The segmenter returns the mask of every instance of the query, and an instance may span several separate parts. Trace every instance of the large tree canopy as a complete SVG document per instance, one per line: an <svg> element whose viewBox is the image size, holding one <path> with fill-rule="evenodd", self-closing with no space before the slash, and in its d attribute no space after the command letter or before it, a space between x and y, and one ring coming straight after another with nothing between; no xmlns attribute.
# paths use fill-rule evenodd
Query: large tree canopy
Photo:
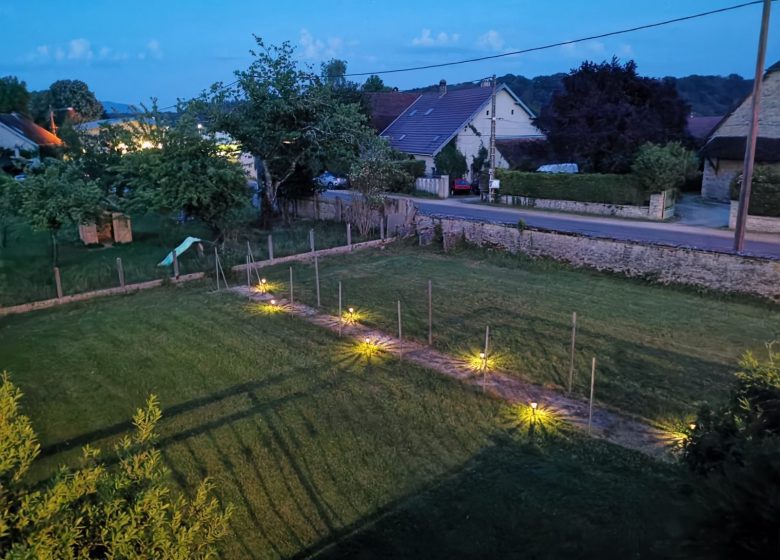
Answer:
<svg viewBox="0 0 780 560"><path fill-rule="evenodd" d="M638 76L634 60L622 64L614 58L609 62L598 64L586 61L563 79L564 89L554 95L550 103L544 107L536 123L546 134L558 157L574 160L586 170L600 172L627 172L637 148L646 142L663 143L684 138L688 107L679 97L672 82Z"/></svg>
<svg viewBox="0 0 780 560"><path fill-rule="evenodd" d="M14 76L5 76L0 79L0 113L20 112L18 113L28 114L28 107L30 98L30 94L27 89L25 82L19 80Z"/></svg>
<svg viewBox="0 0 780 560"><path fill-rule="evenodd" d="M294 48L286 42L279 46L266 45L261 38L256 38L258 49L252 53L255 58L247 70L236 72L237 81L228 87L217 83L199 99L199 103L209 117L211 129L225 132L241 144L244 149L260 158L263 183L263 208L265 225L270 227L270 219L276 205L279 189L303 166L318 172L322 167L322 162L336 154L341 158L348 154L356 155L362 138L371 133L358 104L343 102L334 90L310 69L300 67L294 56Z"/></svg>
<svg viewBox="0 0 780 560"><path fill-rule="evenodd" d="M33 93L30 102L30 110L33 117L38 123L47 123L49 118L49 108L53 108L56 122L61 124L66 118L78 122L96 120L103 116L104 108L84 81L76 80L58 80L51 84L48 90ZM67 111L70 107L73 111Z"/></svg>

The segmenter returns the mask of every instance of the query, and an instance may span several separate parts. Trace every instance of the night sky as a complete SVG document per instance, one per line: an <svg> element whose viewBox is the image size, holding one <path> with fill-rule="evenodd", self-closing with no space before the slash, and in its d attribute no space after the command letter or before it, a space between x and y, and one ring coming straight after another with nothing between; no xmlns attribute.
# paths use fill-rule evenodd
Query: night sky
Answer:
<svg viewBox="0 0 780 560"><path fill-rule="evenodd" d="M350 72L367 72L488 55L586 36L733 5L739 0L614 0L504 1L337 1L224 1L182 0L149 2L0 0L0 18L2 22L0 75L15 74L33 89L44 89L54 80L68 78L85 80L101 100L135 103L157 96L163 106L196 94L215 81L231 81L233 71L247 66L254 33L274 44L287 40L297 46L301 61L318 67L321 61L334 57L347 59ZM405 88L433 84L444 78L452 83L480 78L484 75L513 73L531 76L571 70L584 59L634 58L644 75L736 74L753 77L761 7L754 5L735 11L646 31L518 56L451 67L383 76L386 84ZM774 3L767 58L768 65L780 58L780 4Z"/></svg>

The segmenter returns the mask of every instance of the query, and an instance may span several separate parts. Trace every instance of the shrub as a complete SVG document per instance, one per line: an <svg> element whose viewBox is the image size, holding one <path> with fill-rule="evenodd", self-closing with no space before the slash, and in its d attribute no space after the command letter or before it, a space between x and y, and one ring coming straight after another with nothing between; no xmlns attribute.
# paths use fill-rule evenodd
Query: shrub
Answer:
<svg viewBox="0 0 780 560"><path fill-rule="evenodd" d="M780 217L780 170L767 166L756 166L754 172L752 181L749 214L759 216ZM732 200L738 200L742 181L742 174L738 174L731 182L731 196Z"/></svg>
<svg viewBox="0 0 780 560"><path fill-rule="evenodd" d="M421 177L425 176L426 166L425 161L421 160L410 159L406 159L398 162L398 166L404 171L415 179Z"/></svg>
<svg viewBox="0 0 780 560"><path fill-rule="evenodd" d="M465 157L458 149L454 140L452 140L435 156L434 161L437 172L442 175L448 175L451 179L463 177L468 169L468 165Z"/></svg>
<svg viewBox="0 0 780 560"><path fill-rule="evenodd" d="M500 195L525 196L529 197L612 204L626 204L639 205L646 204L649 199L649 193L642 188L634 176L628 175L606 174L559 174L533 173L517 171L497 170L497 177L501 182Z"/></svg>
<svg viewBox="0 0 780 560"><path fill-rule="evenodd" d="M682 188L688 180L695 178L698 174L698 160L694 152L686 148L679 142L671 142L664 145L653 144L648 142L640 147L634 159L632 166L632 172L641 186L648 192L659 192L665 190Z"/></svg>
<svg viewBox="0 0 780 560"><path fill-rule="evenodd" d="M74 471L63 466L47 484L41 484L29 479L28 472L41 450L30 420L19 411L22 394L4 372L0 377L0 517L0 558L131 558L202 559L215 557L217 544L228 533L231 508L222 509L212 494L213 485L207 480L202 481L191 500L173 493L169 488L162 454L154 446L156 425L162 415L155 397L150 397L145 409L139 409L133 418L136 434L124 437L115 445L116 465L111 467L101 461L99 450L85 445L81 467Z"/></svg>

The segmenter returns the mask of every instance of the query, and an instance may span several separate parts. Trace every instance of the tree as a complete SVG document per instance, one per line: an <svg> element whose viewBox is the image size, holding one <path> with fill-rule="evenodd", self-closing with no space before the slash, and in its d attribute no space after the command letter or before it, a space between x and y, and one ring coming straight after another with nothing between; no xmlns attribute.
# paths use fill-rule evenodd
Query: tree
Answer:
<svg viewBox="0 0 780 560"><path fill-rule="evenodd" d="M324 83L333 87L342 87L346 85L347 81L345 77L347 69L347 62L343 60L332 58L332 59L321 64L321 71Z"/></svg>
<svg viewBox="0 0 780 560"><path fill-rule="evenodd" d="M157 558L175 560L212 558L216 555L215 545L227 534L231 508L222 509L212 494L213 486L208 480L202 480L191 500L172 494L166 483L166 472L161 454L153 445L156 438L155 429L161 415L157 398L150 396L144 409L139 409L133 417L135 433L122 439L115 447L117 462L115 467L101 463L99 450L85 446L80 467L74 470L63 467L45 486L26 481L28 471L41 451L29 418L20 413L21 391L12 384L7 373L0 377L0 541L0 556L4 558L51 558L66 559L99 558Z"/></svg>
<svg viewBox="0 0 780 560"><path fill-rule="evenodd" d="M30 96L24 81L19 81L17 77L13 76L0 77L0 113L6 113L17 112L27 115Z"/></svg>
<svg viewBox="0 0 780 560"><path fill-rule="evenodd" d="M364 83L362 87L362 91L367 93L376 92L382 92L391 91L390 87L386 86L380 76L374 74L368 77Z"/></svg>
<svg viewBox="0 0 780 560"><path fill-rule="evenodd" d="M449 175L451 179L463 177L468 169L468 165L465 157L458 149L454 140L451 140L434 158L434 162L437 172L443 175Z"/></svg>
<svg viewBox="0 0 780 560"><path fill-rule="evenodd" d="M22 195L21 214L33 228L39 231L49 231L52 244L52 264L56 267L58 260L57 235L63 226L68 224L77 225L96 219L101 211L102 194L96 183L88 178L78 164L49 160L41 171L30 176L25 180Z"/></svg>
<svg viewBox="0 0 780 560"><path fill-rule="evenodd" d="M695 528L690 544L692 551L708 558L777 558L780 553L780 429L780 354L773 352L770 345L768 361L761 361L749 354L744 357L736 376L736 385L729 400L718 409L706 407L700 412L684 446L683 461L695 472L705 477L698 496L702 506L703 517Z"/></svg>
<svg viewBox="0 0 780 560"><path fill-rule="evenodd" d="M642 77L637 74L635 61L628 61L622 66L616 57L609 62L598 64L587 61L563 79L564 89L554 95L550 103L544 107L535 122L546 134L558 157L576 161L587 171L604 172L628 172L637 148L645 142L661 143L684 139L688 107L679 97L671 81Z"/></svg>
<svg viewBox="0 0 780 560"><path fill-rule="evenodd" d="M237 82L229 88L217 83L192 106L208 113L212 129L225 132L242 145L244 150L257 156L261 164L263 179L263 215L265 228L270 226L279 190L301 166L320 171L323 162L333 153L351 153L355 158L362 139L371 134L358 104L342 102L334 91L308 69L300 69L294 57L294 49L287 41L279 46L267 45L257 36L258 51L251 51L255 59L246 71L236 72Z"/></svg>
<svg viewBox="0 0 780 560"><path fill-rule="evenodd" d="M50 110L53 110L55 121L58 126L68 121L76 123L99 119L104 115L104 108L84 81L77 80L57 80L46 90L31 92L29 102L29 115L40 125L48 127L50 123Z"/></svg>
<svg viewBox="0 0 780 560"><path fill-rule="evenodd" d="M657 192L672 189L680 189L698 174L698 158L694 152L686 148L679 142L671 142L664 145L646 143L640 146L631 168L632 172L647 192Z"/></svg>
<svg viewBox="0 0 780 560"><path fill-rule="evenodd" d="M222 237L235 212L248 207L251 198L244 172L233 156L224 153L221 146L214 138L201 136L191 117L183 116L175 127L159 130L154 139L159 142L148 148L127 153L113 170L117 175L117 185L130 191L127 209L139 211L152 210L166 212L182 212L198 219L211 228L218 238Z"/></svg>
<svg viewBox="0 0 780 560"><path fill-rule="evenodd" d="M5 248L7 243L7 236L11 221L18 215L21 207L21 197L22 193L21 184L0 170L0 248Z"/></svg>

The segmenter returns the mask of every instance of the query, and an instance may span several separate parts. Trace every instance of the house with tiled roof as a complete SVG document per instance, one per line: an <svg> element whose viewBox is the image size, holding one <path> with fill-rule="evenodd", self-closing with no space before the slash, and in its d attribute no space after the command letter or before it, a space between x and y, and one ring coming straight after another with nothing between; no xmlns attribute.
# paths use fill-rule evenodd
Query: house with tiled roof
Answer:
<svg viewBox="0 0 780 560"><path fill-rule="evenodd" d="M38 125L28 118L18 113L0 113L0 149L18 155L22 153L32 153L38 155L42 149L59 147L63 145L62 140L52 133Z"/></svg>
<svg viewBox="0 0 780 560"><path fill-rule="evenodd" d="M381 132L381 136L387 139L392 147L426 163L426 172L431 175L436 174L434 157L452 141L465 158L470 169L482 148L488 149L490 142L492 87L488 84L478 87L447 91L446 82L442 81L438 91L422 93L390 124ZM533 123L534 113L503 83L496 90L496 140L544 139L544 135ZM498 150L496 156L496 166L507 168L508 163Z"/></svg>
<svg viewBox="0 0 780 560"><path fill-rule="evenodd" d="M419 97L420 93L411 93L395 91L388 91L386 92L373 92L364 94L370 117L369 122L370 126L378 132L382 132L385 129Z"/></svg>
<svg viewBox="0 0 780 560"><path fill-rule="evenodd" d="M742 172L747 138L751 119L752 92L743 101L735 110L724 118L715 128L701 151L704 161L704 168L702 182L702 196L727 202L730 197L730 184L733 178ZM767 71L763 79L759 111L758 134L755 156L756 163L780 168L780 61Z"/></svg>

